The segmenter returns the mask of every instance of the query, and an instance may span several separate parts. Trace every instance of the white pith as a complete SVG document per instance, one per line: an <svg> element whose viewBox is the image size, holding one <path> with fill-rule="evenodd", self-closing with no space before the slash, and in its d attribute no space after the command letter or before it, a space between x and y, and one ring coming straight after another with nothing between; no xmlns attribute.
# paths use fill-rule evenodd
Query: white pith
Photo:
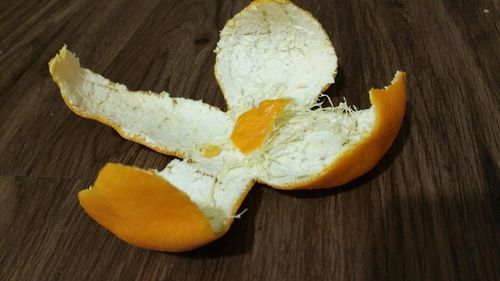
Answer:
<svg viewBox="0 0 500 281"><path fill-rule="evenodd" d="M221 35L217 50L216 76L223 89L230 111L226 113L201 102L182 98L170 98L168 93L132 92L122 85L113 82L80 66L77 58L64 48L50 64L51 74L58 83L65 101L77 113L88 118L98 119L118 129L123 136L155 149L183 156L184 160L172 160L164 170L157 173L179 189L186 193L208 219L215 232L222 232L236 214L236 206L255 180L274 186L284 186L304 181L317 175L330 166L341 153L369 133L375 122L374 109L355 111L343 103L335 107L311 110L323 88L333 82L337 66L337 59L328 37L314 18L291 3L275 3L271 1L251 5L228 22ZM276 121L274 128L261 148L247 155L243 154L231 143L230 136L238 117L264 99L290 98L294 100ZM214 157L205 157L201 151L208 145L217 145L222 151Z"/></svg>
<svg viewBox="0 0 500 281"><path fill-rule="evenodd" d="M348 107L344 102L335 107L325 108L314 111L302 111L285 113L282 120L277 120L276 128L265 147L261 150L262 163L259 167L259 181L272 186L286 186L294 183L307 181L311 177L320 173L333 163L338 154L357 142L365 134L369 133L375 121L374 111L371 109L356 111Z"/></svg>
<svg viewBox="0 0 500 281"><path fill-rule="evenodd" d="M227 22L220 34L220 39L217 45L215 73L225 97L229 109L240 112L256 106L261 100L289 97L294 99L297 104L307 107L316 102L317 97L325 87L334 82L337 66L337 57L329 39L319 22L310 15L291 3L275 3L270 1L263 3L253 3Z"/></svg>
<svg viewBox="0 0 500 281"><path fill-rule="evenodd" d="M126 86L112 82L98 74L94 73L87 69L81 68L78 59L64 48L60 52L58 63L50 68L61 87L65 90L62 94L69 106L78 113L87 117L97 116L102 121L109 122L120 128L122 135L128 138L139 138L150 147L157 149L179 152L187 156L194 147L201 147L209 141L215 144L225 141L232 131L232 122L223 112L202 102L181 98L170 98L168 93L164 92L157 94L150 92L130 92ZM206 122L208 117L211 121L211 130L199 130ZM184 130L174 130L180 126Z"/></svg>

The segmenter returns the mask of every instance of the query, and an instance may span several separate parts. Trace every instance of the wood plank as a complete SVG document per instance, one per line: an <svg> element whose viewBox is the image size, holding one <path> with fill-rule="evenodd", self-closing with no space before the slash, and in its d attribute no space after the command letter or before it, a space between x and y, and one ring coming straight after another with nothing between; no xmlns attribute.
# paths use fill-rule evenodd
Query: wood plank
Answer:
<svg viewBox="0 0 500 281"><path fill-rule="evenodd" d="M66 108L48 72L47 62L64 43L81 57L82 64L134 89L167 91L176 96L199 99L224 109L225 104L213 75L214 48L224 22L246 5L249 1L170 0L126 1L0 1L0 180L0 280L330 280L500 280L499 198L500 176L500 62L500 6L495 0L423 1L386 0L364 1L312 0L295 2L321 20L339 55L340 69L336 84L326 92L338 102L342 97L362 108L369 106L367 91L373 86L385 86L398 68L409 74L409 106L402 129L393 146L379 164L365 176L339 189L318 191L281 192L259 185L254 187L242 206L248 210L223 238L203 248L178 255L146 251L127 245L93 222L78 205L76 193L91 184L100 168L107 162L119 162L147 168L162 168L172 159L120 138L113 130L95 122L77 117Z"/></svg>

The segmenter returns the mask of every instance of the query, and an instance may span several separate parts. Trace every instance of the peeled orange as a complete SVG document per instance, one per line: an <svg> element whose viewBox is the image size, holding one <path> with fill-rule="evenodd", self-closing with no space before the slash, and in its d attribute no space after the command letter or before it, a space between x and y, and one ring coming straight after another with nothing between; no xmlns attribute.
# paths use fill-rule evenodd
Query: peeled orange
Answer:
<svg viewBox="0 0 500 281"><path fill-rule="evenodd" d="M97 120L114 128L125 138L142 144L162 153L182 158L171 161L162 171L149 171L117 164L109 164L104 167L92 187L79 193L80 204L93 219L122 239L135 246L162 251L182 251L199 247L216 239L226 232L234 219L241 203L255 182L260 182L279 189L329 188L344 184L369 171L390 147L398 132L404 116L406 102L405 73L397 72L390 87L370 90L371 109L356 110L342 103L336 106L313 110L322 91L334 82L337 66L337 57L328 36L315 18L287 0L256 0L226 23L216 49L215 75L228 105L227 113L199 101L182 98L171 98L168 93L134 92L80 66L78 58L65 47L49 62L50 73L60 89L64 101L71 110L83 117Z"/></svg>

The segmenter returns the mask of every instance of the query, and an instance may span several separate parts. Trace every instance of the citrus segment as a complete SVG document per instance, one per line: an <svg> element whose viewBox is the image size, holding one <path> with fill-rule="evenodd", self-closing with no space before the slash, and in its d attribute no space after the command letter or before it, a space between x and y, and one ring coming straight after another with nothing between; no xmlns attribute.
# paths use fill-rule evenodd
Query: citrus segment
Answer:
<svg viewBox="0 0 500 281"><path fill-rule="evenodd" d="M219 237L212 230L208 221L203 214L187 195L154 173L118 164L107 164L100 172L94 185L90 189L81 191L78 196L82 207L93 219L123 240L133 245L143 248L164 251L183 251L198 247L208 243Z"/></svg>
<svg viewBox="0 0 500 281"><path fill-rule="evenodd" d="M276 118L282 113L285 108L291 101L287 99L278 99L274 100L265 100L261 102L257 108L251 109L239 116L231 136L231 139L234 145L242 152L246 154L250 153L261 147L264 143L266 138L272 129Z"/></svg>

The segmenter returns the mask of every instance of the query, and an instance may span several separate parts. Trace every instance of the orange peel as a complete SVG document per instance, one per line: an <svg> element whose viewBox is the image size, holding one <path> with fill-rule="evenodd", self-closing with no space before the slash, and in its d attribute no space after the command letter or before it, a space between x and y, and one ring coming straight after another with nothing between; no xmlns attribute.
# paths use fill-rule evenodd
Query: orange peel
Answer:
<svg viewBox="0 0 500 281"><path fill-rule="evenodd" d="M383 89L374 89L370 90L370 100L375 112L375 121L374 128L367 134L354 146L342 152L323 172L308 179L302 182L283 187L276 187L282 189L295 189L328 188L335 187L343 185L355 179L369 171L377 164L390 147L395 139L398 133L404 117L407 102L406 87L406 73L402 72L397 72L390 86Z"/></svg>
<svg viewBox="0 0 500 281"><path fill-rule="evenodd" d="M328 188L342 185L360 176L373 168L389 148L396 137L402 122L406 106L406 76L404 72L397 72L391 85L383 89L372 89L370 93L371 109L356 110L343 103L330 107L318 107L318 97L333 82L337 69L337 59L333 46L321 25L312 15L286 0L255 0L226 23L216 49L215 75L228 106L227 112L198 101L182 98L171 98L167 92L157 93L128 90L126 86L111 81L81 66L78 58L64 46L49 63L49 70L68 108L80 116L96 120L114 128L123 138L140 143L161 153L182 158L173 160L161 171L141 169L117 164L108 164L101 170L93 187L79 193L80 204L94 220L123 240L133 245L148 249L173 252L193 249L209 243L226 233L233 221L242 202L255 182L260 182L278 189L299 189Z"/></svg>
<svg viewBox="0 0 500 281"><path fill-rule="evenodd" d="M187 195L153 172L148 171L118 164L106 164L99 173L95 183L91 189L80 191L78 195L80 203L84 210L100 224L122 239L134 245L144 248L163 251L183 251L191 249L207 244L220 236L212 231L209 221Z"/></svg>

